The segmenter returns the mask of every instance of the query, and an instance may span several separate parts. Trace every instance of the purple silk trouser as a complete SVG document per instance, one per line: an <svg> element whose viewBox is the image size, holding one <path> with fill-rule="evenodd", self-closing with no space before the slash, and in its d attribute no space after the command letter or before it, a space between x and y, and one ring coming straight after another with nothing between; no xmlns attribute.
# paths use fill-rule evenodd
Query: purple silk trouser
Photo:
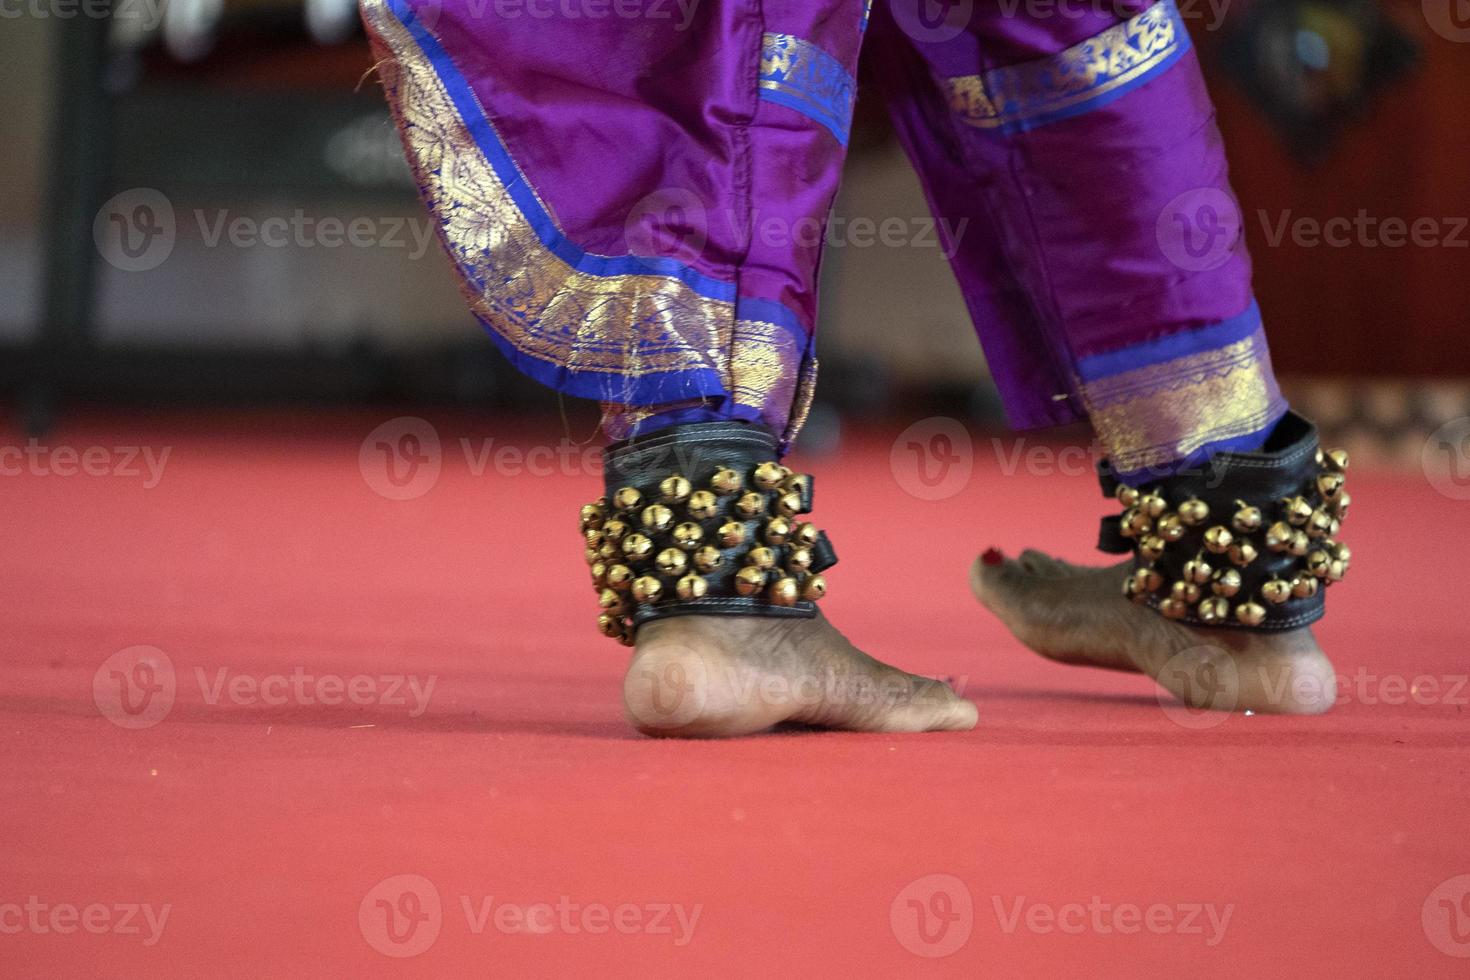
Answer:
<svg viewBox="0 0 1470 980"><path fill-rule="evenodd" d="M859 0L362 0L363 12L407 152L472 308L516 367L558 390L602 401L607 432L617 439L676 423L723 419L758 421L794 440L815 386L814 330L821 245L844 158L855 95L854 71L865 40L899 132L943 228L964 232L945 245L1013 425L1025 428L1089 419L1118 472L1140 479L1225 449L1257 449L1286 408L1273 376L1218 129L1184 20L1174 1L881 0L870 10Z"/></svg>

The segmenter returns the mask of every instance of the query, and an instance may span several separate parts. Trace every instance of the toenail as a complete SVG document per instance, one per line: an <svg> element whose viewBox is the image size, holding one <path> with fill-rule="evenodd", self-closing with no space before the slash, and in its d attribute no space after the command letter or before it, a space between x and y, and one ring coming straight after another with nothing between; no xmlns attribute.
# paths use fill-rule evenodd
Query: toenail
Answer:
<svg viewBox="0 0 1470 980"><path fill-rule="evenodd" d="M992 547L986 550L982 557L983 563L988 566L995 566L1004 563L1004 555L1000 550Z"/></svg>

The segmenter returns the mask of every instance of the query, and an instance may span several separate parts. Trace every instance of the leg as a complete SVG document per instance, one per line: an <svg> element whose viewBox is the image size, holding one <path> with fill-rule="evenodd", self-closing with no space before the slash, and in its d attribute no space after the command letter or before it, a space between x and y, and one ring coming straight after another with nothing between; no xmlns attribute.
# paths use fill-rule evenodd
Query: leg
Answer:
<svg viewBox="0 0 1470 980"><path fill-rule="evenodd" d="M824 585L794 519L811 503L809 482L790 513L771 513L787 499L785 486L715 494L711 480L749 481L783 454L799 430L816 375L811 343L821 231L842 163L862 17L857 3L660 5L631 25L625 15L572 20L467 0L363 0L364 16L404 144L471 306L507 357L526 373L564 392L601 400L608 434L621 441L608 451L605 500L583 510L583 532L605 633L636 647L624 690L629 716L642 731L678 735L737 735L787 721L863 730L970 728L975 711L945 686L885 666L852 647L815 609ZM761 220L777 220L790 232L779 245L753 231ZM749 495L760 499L749 514L734 511Z"/></svg>
<svg viewBox="0 0 1470 980"><path fill-rule="evenodd" d="M1168 510L1191 498L1214 466L1236 458L1234 473L1249 473L1260 452L1290 453L1290 447L1267 445L1287 411L1272 374L1238 221L1206 217L1237 214L1211 106L1184 25L1172 0L1120 4L1121 15L1054 16L1045 20L976 12L960 31L905 31L905 0L896 0L874 28L909 44L885 43L885 79L895 98L895 116L936 210L951 221L961 214L995 233L969 236L956 253L956 268L1012 420L1019 428L1088 419L1108 457L1110 477L1129 493L1170 484L1162 506L1130 545L1148 545L1125 566L1082 569L1030 551L1011 561L993 551L973 566L974 591L1025 643L1054 660L1145 672L1176 693L1200 702L1196 673L1222 656L1238 669L1230 700L1241 709L1323 711L1334 698L1331 667L1306 628L1317 595L1276 597L1290 560L1318 553L1268 553L1262 529L1252 550L1207 551L1203 533ZM1196 548L1216 580L1183 581L1187 548ZM1269 633L1219 628L1251 624L1284 627ZM1167 542L1154 534L1153 520L1169 528Z"/></svg>

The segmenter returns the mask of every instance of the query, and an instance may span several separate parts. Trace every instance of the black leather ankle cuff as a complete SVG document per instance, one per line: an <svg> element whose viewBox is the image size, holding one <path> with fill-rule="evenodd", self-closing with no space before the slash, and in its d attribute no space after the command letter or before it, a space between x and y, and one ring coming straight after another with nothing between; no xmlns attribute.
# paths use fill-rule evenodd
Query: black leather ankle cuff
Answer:
<svg viewBox="0 0 1470 980"><path fill-rule="evenodd" d="M743 615L811 618L827 586L821 573L837 561L825 534L799 518L812 508L813 478L794 473L777 461L777 439L769 430L743 422L713 422L675 426L608 446L604 460L605 497L582 508L581 526L600 607L599 630L629 645L639 625L650 620L674 615Z"/></svg>
<svg viewBox="0 0 1470 980"><path fill-rule="evenodd" d="M1118 481L1105 461L1099 468L1103 489L1127 508L1122 515L1103 519L1098 548L1108 553L1134 553L1134 570L1124 586L1125 596L1170 618L1196 625L1277 631L1301 628L1323 616L1326 586L1343 578L1350 562L1350 550L1336 540L1350 500L1343 486L1348 454L1340 450L1322 452L1314 425L1294 413L1285 415L1260 453L1220 453L1200 466L1135 489Z"/></svg>

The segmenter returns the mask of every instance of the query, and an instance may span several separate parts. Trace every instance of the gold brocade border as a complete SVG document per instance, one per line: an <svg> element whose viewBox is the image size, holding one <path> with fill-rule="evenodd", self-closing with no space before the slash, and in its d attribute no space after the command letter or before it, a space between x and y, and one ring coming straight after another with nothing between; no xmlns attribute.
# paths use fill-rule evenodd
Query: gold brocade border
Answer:
<svg viewBox="0 0 1470 980"><path fill-rule="evenodd" d="M1090 382L1076 381L1096 432L1115 469L1126 473L1162 466L1184 458L1208 444L1251 434L1265 427L1283 405L1275 388L1264 333L1258 329L1252 336L1217 349L1190 355Z"/></svg>
<svg viewBox="0 0 1470 980"><path fill-rule="evenodd" d="M1043 117L1077 107L1086 102L1108 94L1143 77L1186 49L1191 42L1173 0L1163 0L1134 17L1055 55L1027 63L992 70L983 74L944 79L950 108L967 124L984 129L1019 127Z"/></svg>
<svg viewBox="0 0 1470 980"><path fill-rule="evenodd" d="M573 371L622 376L630 380L661 373L713 371L736 403L763 410L772 425L783 426L790 413L804 354L795 335L777 324L735 320L735 303L704 297L678 278L655 274L600 276L577 270L547 248L518 207L466 125L428 56L383 0L362 0L361 7L393 114L424 199L440 223L441 238L455 263L461 288L475 314L519 353Z"/></svg>
<svg viewBox="0 0 1470 980"><path fill-rule="evenodd" d="M851 126L855 84L853 77L839 61L819 46L806 39L787 34L767 32L763 35L760 68L759 89L783 94L800 106L799 110L832 131L839 141L845 143Z"/></svg>

